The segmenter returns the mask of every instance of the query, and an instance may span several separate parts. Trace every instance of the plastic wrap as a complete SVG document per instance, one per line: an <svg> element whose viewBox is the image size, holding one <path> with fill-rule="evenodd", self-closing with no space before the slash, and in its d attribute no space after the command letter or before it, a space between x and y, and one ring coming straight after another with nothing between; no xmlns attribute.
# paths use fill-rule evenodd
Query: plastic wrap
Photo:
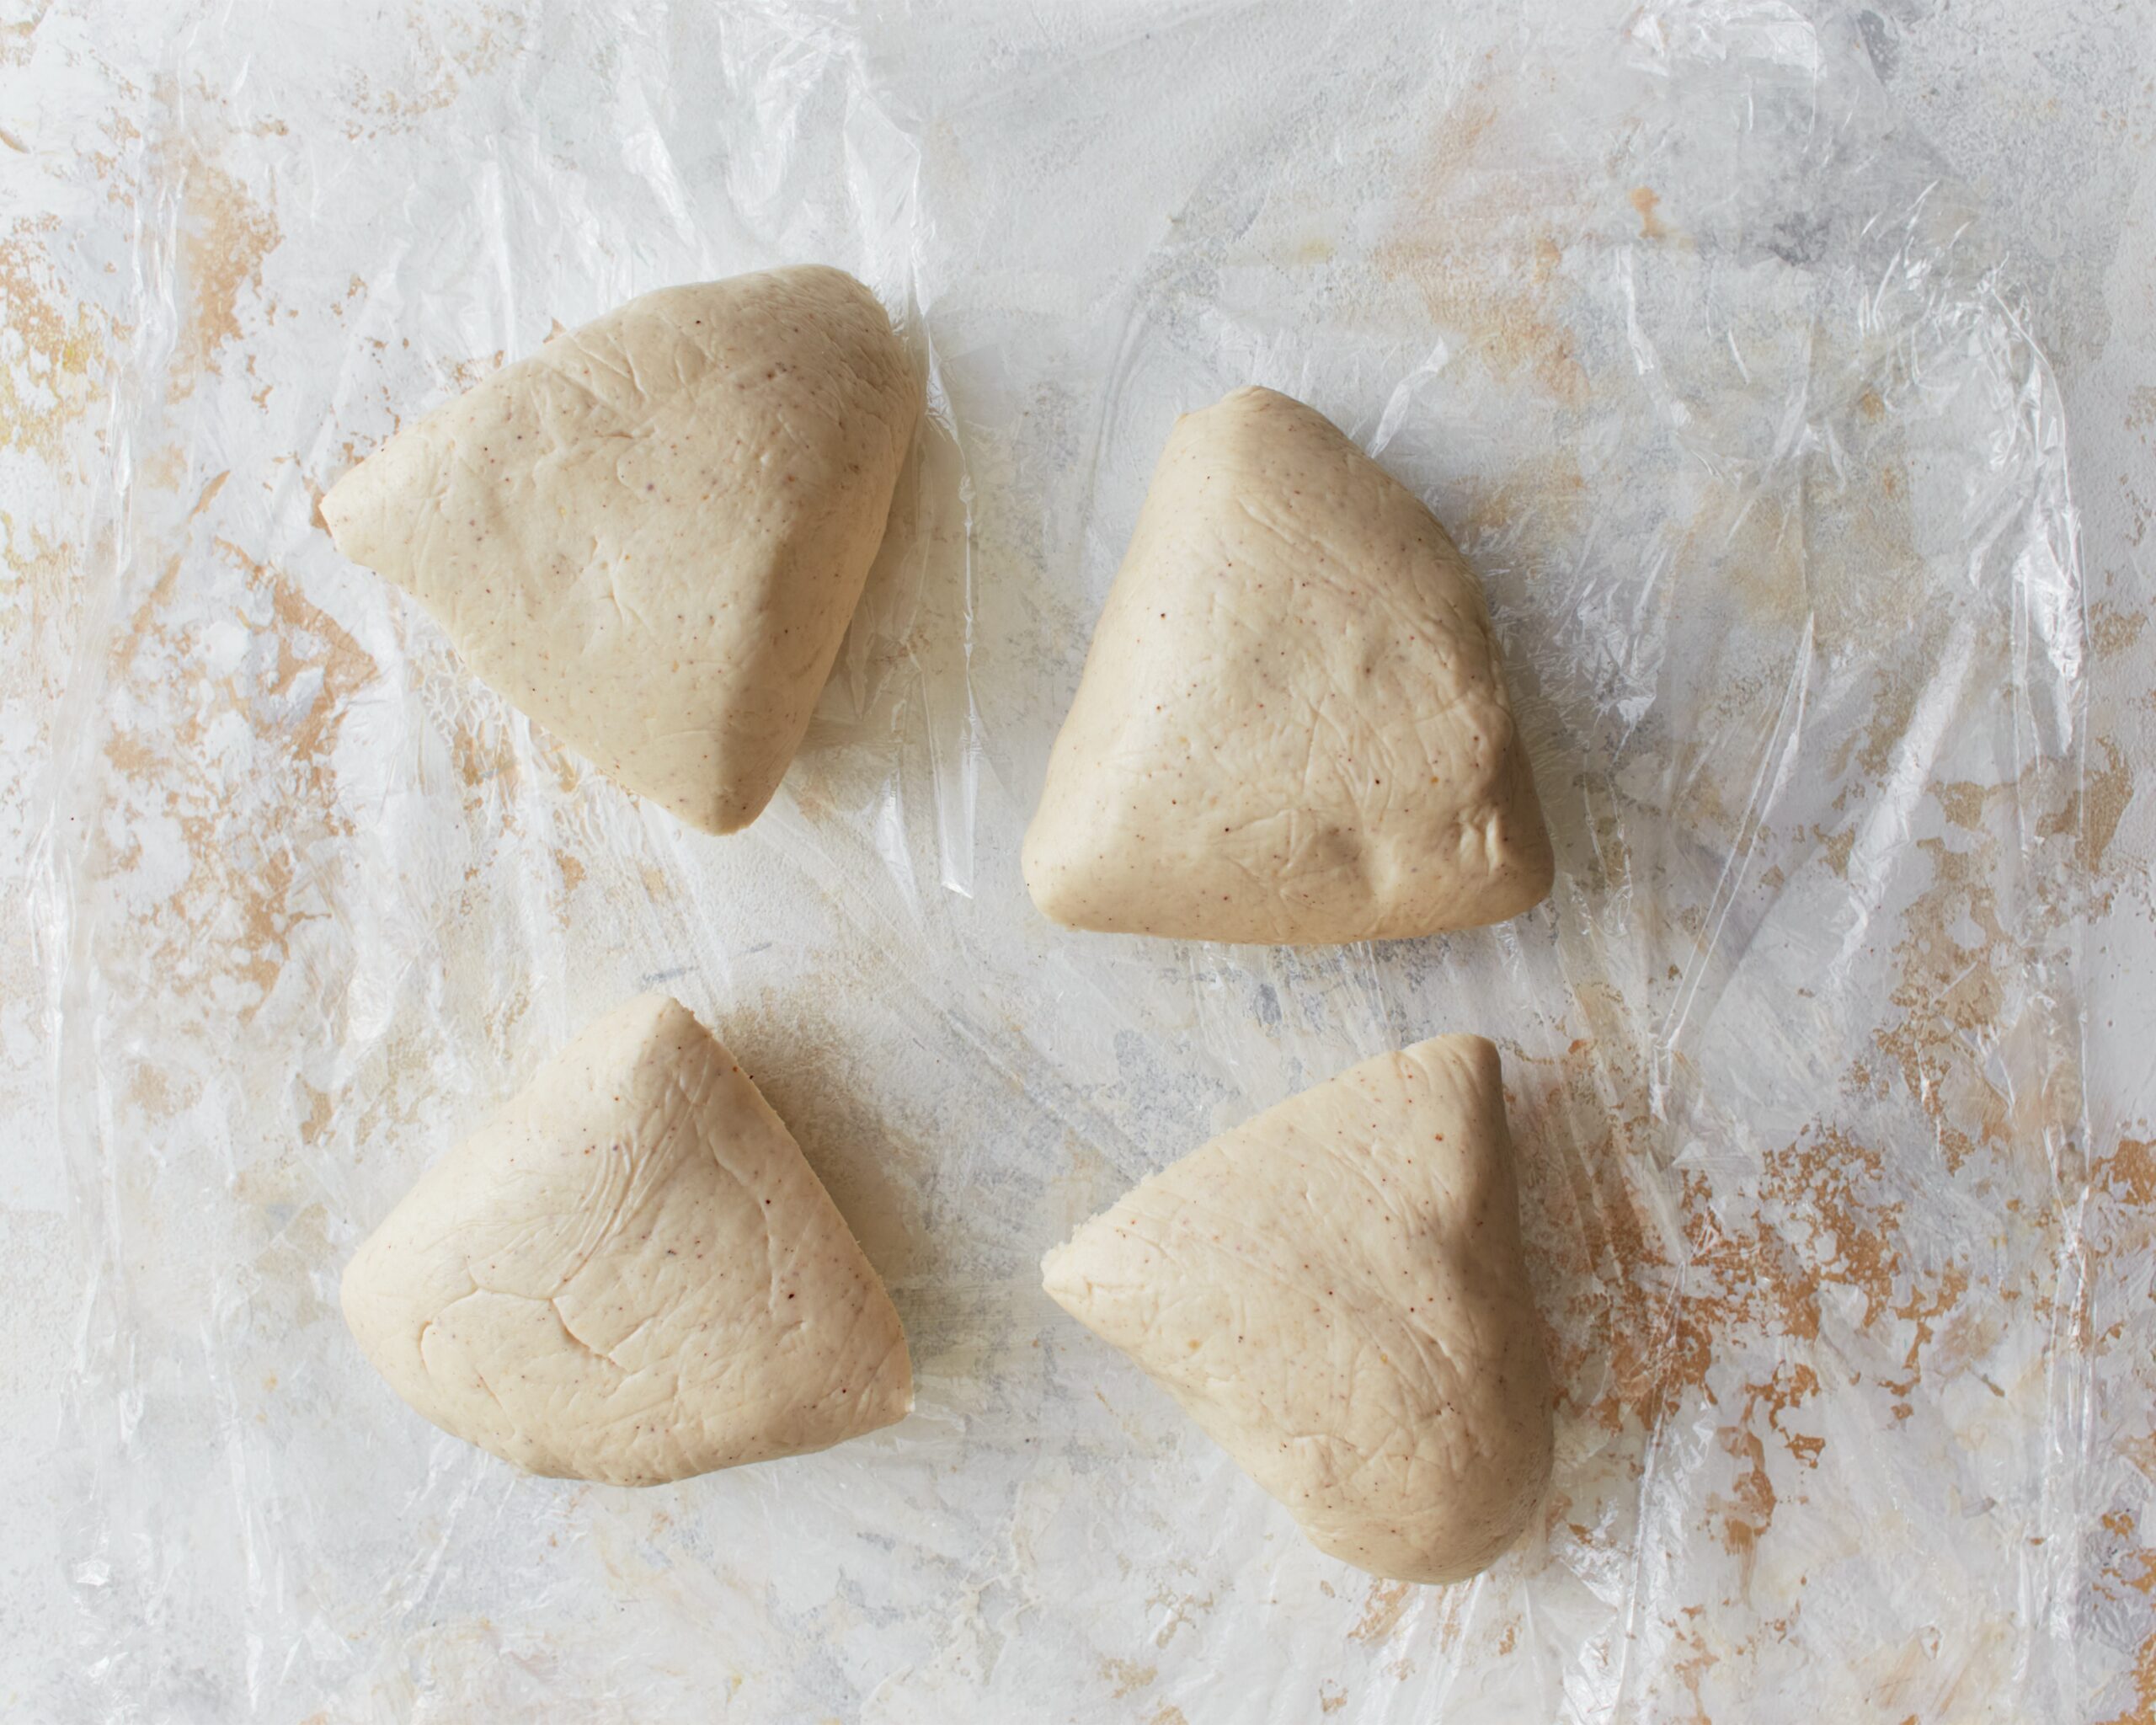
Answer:
<svg viewBox="0 0 2156 1725"><path fill-rule="evenodd" d="M1974 202L1893 120L1855 14L1758 0L1534 7L1191 5L860 12L835 4L232 6L187 29L138 97L141 186L90 601L62 713L36 893L87 1305L65 1417L79 1641L54 1654L55 1717L177 1721L1332 1720L2040 1718L2078 1706L2088 1374L2074 927L2084 626L2059 403ZM931 409L842 661L777 803L744 836L706 839L623 794L474 681L418 608L334 551L314 513L321 490L392 428L543 339L647 288L808 259L849 267L878 289L929 370ZM1017 845L1153 461L1175 414L1252 381L1309 399L1428 500L1486 580L1560 857L1554 898L1513 924L1411 943L1296 953L1070 935L1031 911ZM791 1124L890 1285L914 1344L920 1407L906 1423L824 1455L639 1493L529 1478L424 1425L371 1375L335 1311L342 1262L419 1172L593 1016L664 986L721 1031ZM1137 1176L1358 1057L1468 1028L1503 1049L1534 1271L1561 1391L1554 1490L1523 1548L1454 1589L1382 1584L1326 1558L1143 1378L1040 1295L1037 1256Z"/></svg>

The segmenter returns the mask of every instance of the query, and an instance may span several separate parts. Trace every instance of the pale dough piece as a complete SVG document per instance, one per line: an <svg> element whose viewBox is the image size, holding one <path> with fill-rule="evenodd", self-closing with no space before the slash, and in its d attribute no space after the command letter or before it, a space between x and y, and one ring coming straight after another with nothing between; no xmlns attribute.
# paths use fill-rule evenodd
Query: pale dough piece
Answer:
<svg viewBox="0 0 2156 1725"><path fill-rule="evenodd" d="M912 1405L910 1360L899 1319L876 1274L782 1123L725 1049L678 1002L655 994L638 998L591 1026L485 1125L430 1168L358 1251L342 1278L343 1311L364 1352L401 1397L439 1427L536 1473L638 1486L826 1447L903 1418Z"/></svg>
<svg viewBox="0 0 2156 1725"><path fill-rule="evenodd" d="M1052 920L1080 928L1228 942L1309 945L1417 936L1510 918L1547 895L1552 855L1479 585L1430 512L1313 409L1269 390L1247 387L1176 423L1094 636L1078 692L1054 747L1038 809L1025 841L1022 871L1037 906Z"/></svg>
<svg viewBox="0 0 2156 1725"><path fill-rule="evenodd" d="M869 290L836 269L801 267L652 292L569 332L402 431L332 488L320 508L339 550L411 592L442 625L475 673L621 784L707 831L730 832L752 821L773 795L804 734L884 531L894 486L924 398L914 365Z"/></svg>
<svg viewBox="0 0 2156 1725"><path fill-rule="evenodd" d="M1086 1326L1133 1357L1262 1487L1285 1505L1318 1548L1378 1576L1416 1582L1456 1581L1489 1565L1527 1526L1546 1483L1552 1452L1551 1397L1535 1308L1523 1261L1497 1053L1481 1037L1447 1035L1366 1062L1264 1113L1143 1182L1043 1262L1046 1291Z"/></svg>

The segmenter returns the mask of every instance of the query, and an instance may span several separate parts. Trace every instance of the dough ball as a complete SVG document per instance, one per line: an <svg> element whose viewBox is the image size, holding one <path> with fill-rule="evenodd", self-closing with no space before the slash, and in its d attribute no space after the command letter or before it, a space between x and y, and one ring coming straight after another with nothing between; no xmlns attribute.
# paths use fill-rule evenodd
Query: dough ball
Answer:
<svg viewBox="0 0 2156 1725"><path fill-rule="evenodd" d="M1414 1582L1454 1582L1487 1567L1527 1526L1548 1480L1552 1446L1551 1391L1521 1249L1497 1052L1481 1037L1448 1035L1364 1063L1264 1113L1142 1183L1043 1261L1046 1291L1083 1324L1134 1358L1263 1488L1284 1504L1317 1547L1374 1575Z"/></svg>
<svg viewBox="0 0 2156 1725"><path fill-rule="evenodd" d="M806 266L655 291L566 334L400 432L330 489L321 510L339 550L412 593L442 625L476 675L621 784L704 830L728 833L754 820L775 792L803 735L883 537L894 489L924 398L912 361L870 291L840 270Z"/></svg>
<svg viewBox="0 0 2156 1725"><path fill-rule="evenodd" d="M353 1336L394 1391L435 1425L536 1473L639 1486L823 1448L901 1419L912 1406L910 1366L900 1324L880 1281L787 1130L726 1049L679 1003L656 994L638 998L591 1026L485 1125L433 1166L360 1247L343 1275L342 1305Z"/></svg>
<svg viewBox="0 0 2156 1725"><path fill-rule="evenodd" d="M1541 900L1552 883L1551 852L1480 587L1440 525L1420 503L1315 410L1270 390L1246 387L1176 424L1096 632L1077 695L1055 744L1022 860L1033 901L1052 920L1080 928L1214 941L1304 945L1412 937L1508 919Z"/></svg>

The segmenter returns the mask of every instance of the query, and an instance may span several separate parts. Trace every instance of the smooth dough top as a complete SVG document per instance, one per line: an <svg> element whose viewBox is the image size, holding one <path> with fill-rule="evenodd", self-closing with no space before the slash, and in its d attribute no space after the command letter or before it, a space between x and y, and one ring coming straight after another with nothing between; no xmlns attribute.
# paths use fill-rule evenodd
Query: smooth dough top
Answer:
<svg viewBox="0 0 2156 1725"><path fill-rule="evenodd" d="M915 368L873 294L845 272L813 265L657 291L567 333L398 434L328 493L321 511L340 551L410 591L442 623L475 673L619 782L705 830L730 832L754 820L773 794L803 737L883 537L894 487L923 400Z"/></svg>
<svg viewBox="0 0 2156 1725"><path fill-rule="evenodd" d="M1538 1318L1523 1261L1497 1053L1481 1037L1447 1035L1364 1063L1270 1109L1143 1182L1043 1260L1046 1291L1086 1326L1130 1355L1331 1554L1380 1576L1418 1582L1455 1581L1487 1566L1526 1527L1546 1483L1552 1453L1551 1398Z"/></svg>
<svg viewBox="0 0 2156 1725"><path fill-rule="evenodd" d="M1035 903L1050 919L1081 928L1227 942L1307 945L1410 937L1510 918L1545 897L1552 879L1552 855L1479 585L1430 511L1324 418L1291 398L1253 387L1177 422L1093 638L1078 693L1053 750L1040 804L1024 844L1023 872Z"/></svg>

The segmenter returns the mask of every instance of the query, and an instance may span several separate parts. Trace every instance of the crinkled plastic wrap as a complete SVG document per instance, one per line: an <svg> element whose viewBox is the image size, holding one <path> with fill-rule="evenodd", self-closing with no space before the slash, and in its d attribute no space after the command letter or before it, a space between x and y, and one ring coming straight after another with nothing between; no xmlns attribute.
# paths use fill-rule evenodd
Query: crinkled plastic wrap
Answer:
<svg viewBox="0 0 2156 1725"><path fill-rule="evenodd" d="M232 7L190 28L141 101L142 203L97 560L38 889L88 1299L65 1445L80 1515L64 1535L83 1635L56 1657L55 1717L168 1721L1310 1721L2059 1717L2084 1695L2076 1606L2088 1385L2073 883L2079 842L2084 616L2059 403L1976 205L1894 121L1854 15L1761 0L1530 8L1200 4L856 13L837 4L428 4ZM320 491L403 419L637 291L805 259L847 266L876 287L928 370L931 403L885 547L802 756L752 830L707 839L625 795L474 681L417 606L334 552L315 514ZM1560 857L1554 898L1513 924L1409 943L1294 953L1076 936L1032 912L1017 850L1094 619L1173 415L1254 381L1313 402L1431 503L1486 580ZM718 1028L789 1121L890 1285L915 1350L918 1413L839 1450L640 1493L526 1477L424 1425L369 1370L335 1308L343 1261L420 1170L595 1014L660 986ZM1531 1257L1560 1391L1554 1489L1525 1544L1478 1581L1443 1590L1380 1583L1326 1558L1155 1389L1039 1293L1038 1255L1139 1174L1354 1060L1448 1030L1486 1032L1504 1051Z"/></svg>

